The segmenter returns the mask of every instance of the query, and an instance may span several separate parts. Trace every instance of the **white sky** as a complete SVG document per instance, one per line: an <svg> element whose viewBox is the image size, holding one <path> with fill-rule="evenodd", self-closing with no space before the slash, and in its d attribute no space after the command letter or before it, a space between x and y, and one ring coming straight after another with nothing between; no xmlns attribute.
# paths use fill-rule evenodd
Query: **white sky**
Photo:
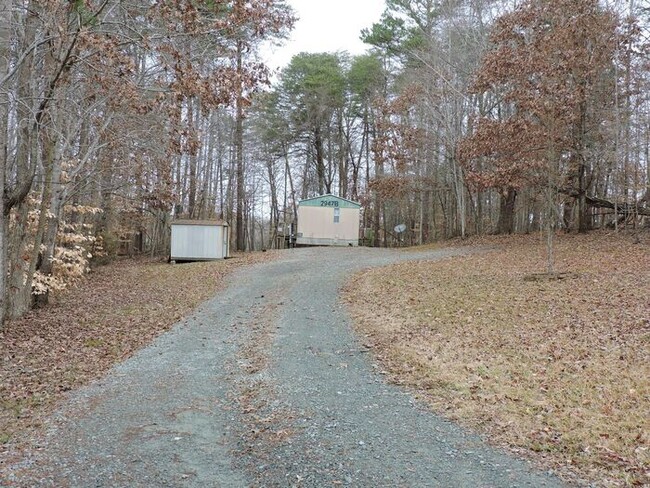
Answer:
<svg viewBox="0 0 650 488"><path fill-rule="evenodd" d="M326 52L347 51L353 54L362 54L368 47L359 40L360 33L363 28L369 28L374 23L378 21L385 7L384 0L287 0L294 10L299 19L295 25L290 38L280 47L271 46L263 51L263 57L268 66L274 70L286 66L294 55L303 52Z"/></svg>

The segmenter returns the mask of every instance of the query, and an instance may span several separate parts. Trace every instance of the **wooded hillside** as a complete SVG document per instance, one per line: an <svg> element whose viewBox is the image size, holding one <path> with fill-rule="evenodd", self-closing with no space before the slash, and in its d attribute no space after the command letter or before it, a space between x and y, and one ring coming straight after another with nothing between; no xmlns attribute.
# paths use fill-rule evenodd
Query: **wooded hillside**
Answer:
<svg viewBox="0 0 650 488"><path fill-rule="evenodd" d="M0 0L0 119L1 169L0 269L0 294L5 312L13 318L83 274L93 260L122 253L167 254L170 221L174 218L222 218L232 225L235 248L242 250L274 246L278 229L295 220L298 200L329 192L363 203L362 228L371 245L396 245L393 227L406 223L405 242L415 244L467 234L529 232L545 228L582 231L605 226L634 228L647 224L650 145L649 56L650 8L634 1L552 0L387 0L384 16L361 33L369 51L360 57L341 53L303 53L293 58L271 87L259 47L283 39L296 20L284 0L163 0L156 2L112 0Z"/></svg>

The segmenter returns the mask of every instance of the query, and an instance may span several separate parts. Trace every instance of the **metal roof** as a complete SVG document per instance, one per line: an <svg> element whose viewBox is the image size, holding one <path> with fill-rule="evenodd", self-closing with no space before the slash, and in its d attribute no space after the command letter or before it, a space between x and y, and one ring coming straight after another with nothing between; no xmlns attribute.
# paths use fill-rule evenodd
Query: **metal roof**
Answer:
<svg viewBox="0 0 650 488"><path fill-rule="evenodd" d="M229 224L223 220L215 219L194 220L188 219L179 219L171 222L171 225L184 225L207 226L229 226Z"/></svg>
<svg viewBox="0 0 650 488"><path fill-rule="evenodd" d="M361 204L358 202L328 193L329 194L320 195L313 197L301 200L297 203L301 204L300 203L318 199L328 197L334 198L336 199L345 201L357 206L361 207Z"/></svg>

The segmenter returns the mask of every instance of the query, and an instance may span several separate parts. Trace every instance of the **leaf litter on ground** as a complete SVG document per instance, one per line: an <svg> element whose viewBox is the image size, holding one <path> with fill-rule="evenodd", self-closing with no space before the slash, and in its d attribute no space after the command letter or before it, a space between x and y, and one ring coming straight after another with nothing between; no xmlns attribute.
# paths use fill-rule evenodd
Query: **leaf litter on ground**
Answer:
<svg viewBox="0 0 650 488"><path fill-rule="evenodd" d="M438 412L486 434L493 442L532 456L547 465L603 486L638 486L650 484L650 270L650 237L645 233L640 243L630 236L596 233L588 235L561 235L556 240L556 269L565 279L529 279L546 269L545 241L539 236L520 236L484 238L469 242L495 249L485 253L435 262L410 262L358 273L343 290L358 331L395 382L409 385Z"/></svg>
<svg viewBox="0 0 650 488"><path fill-rule="evenodd" d="M97 268L78 286L55 297L47 307L31 312L23 318L9 322L0 332L0 464L20 455L21 451L28 446L30 437L37 436L42 429L44 420L69 391L100 377L117 362L124 360L156 338L225 286L225 278L240 267L276 258L277 252L236 254L234 259L171 265L152 259L124 259Z"/></svg>

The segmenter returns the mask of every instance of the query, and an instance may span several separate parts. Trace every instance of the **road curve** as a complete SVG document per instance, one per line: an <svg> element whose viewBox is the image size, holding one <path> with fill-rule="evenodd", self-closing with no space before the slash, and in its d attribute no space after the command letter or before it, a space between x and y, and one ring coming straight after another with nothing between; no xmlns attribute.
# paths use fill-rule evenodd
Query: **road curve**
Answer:
<svg viewBox="0 0 650 488"><path fill-rule="evenodd" d="M111 370L103 379L74 393L50 422L49 432L36 454L1 472L0 486L107 487L329 487L562 487L560 480L489 446L477 436L429 412L403 389L386 383L351 330L348 317L337 293L344 280L354 271L408 259L443 259L466 251L443 250L421 253L356 248L336 249L313 248L283 251L279 260L249 267L230 278L227 288L149 346Z"/></svg>

